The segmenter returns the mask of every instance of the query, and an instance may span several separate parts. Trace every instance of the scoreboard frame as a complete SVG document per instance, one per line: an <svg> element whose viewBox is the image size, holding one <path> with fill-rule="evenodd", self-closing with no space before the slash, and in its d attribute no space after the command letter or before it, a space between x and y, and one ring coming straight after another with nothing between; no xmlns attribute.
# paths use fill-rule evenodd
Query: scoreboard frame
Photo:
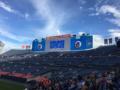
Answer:
<svg viewBox="0 0 120 90"><path fill-rule="evenodd" d="M47 37L41 40L42 41L37 41L37 43L34 42L38 39L35 39L33 42L32 48L32 51L43 51L50 52L59 51L57 52L62 51L79 51L93 48L93 36L91 35L84 35L80 36L67 34L66 35L62 35L56 36ZM39 47L40 45L40 49Z"/></svg>

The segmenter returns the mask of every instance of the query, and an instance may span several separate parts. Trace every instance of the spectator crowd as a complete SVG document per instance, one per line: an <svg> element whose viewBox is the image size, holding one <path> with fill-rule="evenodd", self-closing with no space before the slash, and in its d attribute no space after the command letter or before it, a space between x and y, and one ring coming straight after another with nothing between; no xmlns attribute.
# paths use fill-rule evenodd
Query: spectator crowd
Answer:
<svg viewBox="0 0 120 90"><path fill-rule="evenodd" d="M102 73L97 73L93 72L88 75L80 76L79 74L77 77L73 77L69 79L65 80L51 80L51 83L49 84L46 83L46 84L42 82L34 82L34 84L32 83L27 84L26 89L24 90L120 90L120 72L118 69L115 73L115 71L111 71Z"/></svg>

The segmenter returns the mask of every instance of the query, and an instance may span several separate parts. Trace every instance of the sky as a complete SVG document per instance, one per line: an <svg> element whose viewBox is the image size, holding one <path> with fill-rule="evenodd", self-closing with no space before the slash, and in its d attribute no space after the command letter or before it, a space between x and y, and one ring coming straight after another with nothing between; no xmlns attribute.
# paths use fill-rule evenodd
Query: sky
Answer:
<svg viewBox="0 0 120 90"><path fill-rule="evenodd" d="M94 47L96 47L102 44L103 40L102 39L107 36L112 36L112 37L116 36L120 36L120 0L0 0L0 41L4 41L5 45L4 51L14 48L20 49L23 44L31 44L32 40L36 38L38 38L55 35L68 34L75 34L88 33L94 36Z"/></svg>

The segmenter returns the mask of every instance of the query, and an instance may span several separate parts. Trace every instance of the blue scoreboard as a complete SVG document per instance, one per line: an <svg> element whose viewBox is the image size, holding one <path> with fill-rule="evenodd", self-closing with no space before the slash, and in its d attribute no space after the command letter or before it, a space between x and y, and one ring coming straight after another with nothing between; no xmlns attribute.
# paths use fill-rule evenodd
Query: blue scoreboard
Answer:
<svg viewBox="0 0 120 90"><path fill-rule="evenodd" d="M80 51L89 49L93 48L93 37L92 35L88 35L87 34L83 35L79 36L81 35L67 35L57 36L53 36L41 39L40 41L37 39L33 40L32 47L32 51L44 51L48 52L51 51L49 52L54 51L52 52L57 51Z"/></svg>

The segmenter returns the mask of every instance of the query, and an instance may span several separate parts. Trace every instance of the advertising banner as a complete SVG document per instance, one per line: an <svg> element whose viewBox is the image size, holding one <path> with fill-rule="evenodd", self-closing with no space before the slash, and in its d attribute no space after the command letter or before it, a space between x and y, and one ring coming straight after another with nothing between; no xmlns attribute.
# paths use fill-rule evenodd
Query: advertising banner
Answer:
<svg viewBox="0 0 120 90"><path fill-rule="evenodd" d="M38 42L40 41L36 39L36 40L33 41L32 47L32 51L44 51L45 49L45 40L43 38L41 42Z"/></svg>
<svg viewBox="0 0 120 90"><path fill-rule="evenodd" d="M72 37L71 40L70 44L71 48L70 46L71 50L82 50L89 49L93 47L92 42L93 44L92 36L82 36L78 38Z"/></svg>

